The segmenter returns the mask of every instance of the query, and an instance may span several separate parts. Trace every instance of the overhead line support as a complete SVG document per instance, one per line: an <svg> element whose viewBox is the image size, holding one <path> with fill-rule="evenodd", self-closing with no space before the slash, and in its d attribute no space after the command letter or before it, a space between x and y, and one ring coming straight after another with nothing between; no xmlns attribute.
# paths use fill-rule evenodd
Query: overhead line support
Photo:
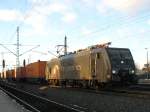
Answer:
<svg viewBox="0 0 150 112"><path fill-rule="evenodd" d="M19 56L19 25L17 28L17 49L16 47L17 51L16 49L17 52L16 55L17 53L16 58L16 67L17 69L20 65L19 58L20 54Z"/></svg>

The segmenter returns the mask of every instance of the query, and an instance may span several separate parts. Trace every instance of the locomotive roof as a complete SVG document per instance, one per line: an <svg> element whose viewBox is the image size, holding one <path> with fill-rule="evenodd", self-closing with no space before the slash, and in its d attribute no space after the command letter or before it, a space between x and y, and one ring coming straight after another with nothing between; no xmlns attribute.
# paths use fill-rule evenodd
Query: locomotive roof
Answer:
<svg viewBox="0 0 150 112"><path fill-rule="evenodd" d="M59 56L58 58L53 58L49 61L47 61L47 63L52 62L56 62L60 60L67 59L81 55L83 56L84 55L91 55L89 54L94 53L102 51L103 52L105 50L111 49L114 50L116 49L121 50L130 50L128 48L124 48L110 47L105 47L101 48L88 48L76 51L68 53L69 54Z"/></svg>
<svg viewBox="0 0 150 112"><path fill-rule="evenodd" d="M98 47L98 48L95 48L91 47L93 48L80 49L76 51L72 52L69 52L67 55L77 54L78 53L82 52L86 52L94 50L98 50L99 49L99 50L104 49L119 49L130 50L128 48L124 48L110 47L106 47L102 48ZM62 55L59 57L63 57L66 56L66 55Z"/></svg>
<svg viewBox="0 0 150 112"><path fill-rule="evenodd" d="M101 51L105 49L116 49L129 50L128 48L123 48L109 47L101 47L103 48L97 47L96 48L92 47L93 48L89 47L91 48L81 49L77 51L71 52L66 55L63 55L59 56L59 58L64 59L64 58L68 58L76 55L80 55L89 54L93 52L97 52ZM55 59L54 58L54 60L55 60Z"/></svg>

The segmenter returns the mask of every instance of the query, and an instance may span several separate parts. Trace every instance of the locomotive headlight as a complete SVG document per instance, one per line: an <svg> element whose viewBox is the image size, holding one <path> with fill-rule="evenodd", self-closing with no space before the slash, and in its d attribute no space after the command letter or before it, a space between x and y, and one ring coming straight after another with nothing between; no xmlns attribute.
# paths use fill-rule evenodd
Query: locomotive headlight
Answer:
<svg viewBox="0 0 150 112"><path fill-rule="evenodd" d="M134 74L135 72L135 71L131 69L129 72L130 74Z"/></svg>
<svg viewBox="0 0 150 112"><path fill-rule="evenodd" d="M136 72L133 70L130 72L133 74Z"/></svg>
<svg viewBox="0 0 150 112"><path fill-rule="evenodd" d="M124 61L122 59L121 64L124 64Z"/></svg>
<svg viewBox="0 0 150 112"><path fill-rule="evenodd" d="M116 74L116 70L112 70L112 74Z"/></svg>

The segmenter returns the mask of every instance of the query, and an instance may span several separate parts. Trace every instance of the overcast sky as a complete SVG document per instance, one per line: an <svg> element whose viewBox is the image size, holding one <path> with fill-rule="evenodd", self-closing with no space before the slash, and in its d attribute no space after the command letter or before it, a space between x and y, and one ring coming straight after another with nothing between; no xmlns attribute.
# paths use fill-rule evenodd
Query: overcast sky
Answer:
<svg viewBox="0 0 150 112"><path fill-rule="evenodd" d="M146 52L145 48L149 48L150 52L150 0L0 0L0 44L3 44L9 49L16 54L16 47L15 45L17 41L16 30L18 25L20 29L19 31L20 43L23 46L20 46L20 55L28 50L33 48L37 45L41 46L32 51L25 54L20 57L20 62L22 65L22 60L25 59L30 62L38 60L49 60L54 56L47 52L49 51L56 54L56 45L63 44L64 38L66 34L68 41L68 50L73 51L81 48L85 48L92 45L107 42L112 42L112 47L122 47L129 48L131 51L135 61L138 64L142 67L145 62L146 64ZM7 64L11 63L10 68L16 61L16 57L1 46L0 48L1 56L5 58ZM2 56L2 51L4 53Z"/></svg>

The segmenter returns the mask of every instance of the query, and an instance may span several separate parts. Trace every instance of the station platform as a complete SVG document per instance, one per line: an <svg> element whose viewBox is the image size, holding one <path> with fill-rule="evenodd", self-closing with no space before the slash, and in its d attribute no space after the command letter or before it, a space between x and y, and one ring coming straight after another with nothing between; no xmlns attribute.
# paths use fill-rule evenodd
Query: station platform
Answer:
<svg viewBox="0 0 150 112"><path fill-rule="evenodd" d="M21 105L15 101L15 100L10 97L5 93L1 90L0 91L0 112L32 112L26 109Z"/></svg>

